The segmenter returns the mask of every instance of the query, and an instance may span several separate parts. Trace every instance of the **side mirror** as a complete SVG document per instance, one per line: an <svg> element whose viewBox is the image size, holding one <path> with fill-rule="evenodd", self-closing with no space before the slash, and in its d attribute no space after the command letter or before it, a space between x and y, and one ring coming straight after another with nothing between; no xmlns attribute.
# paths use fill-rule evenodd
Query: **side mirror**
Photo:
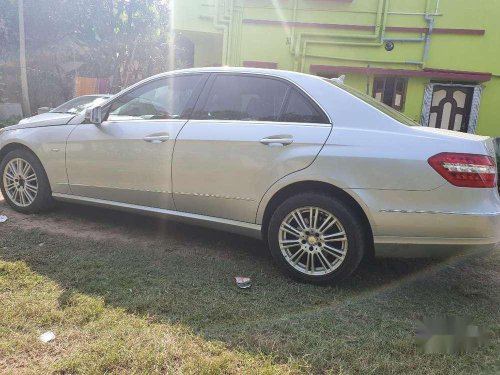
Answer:
<svg viewBox="0 0 500 375"><path fill-rule="evenodd" d="M96 125L100 125L101 124L103 119L102 113L102 108L101 106L97 106L92 108L91 108L86 111L85 119L89 121L91 123Z"/></svg>

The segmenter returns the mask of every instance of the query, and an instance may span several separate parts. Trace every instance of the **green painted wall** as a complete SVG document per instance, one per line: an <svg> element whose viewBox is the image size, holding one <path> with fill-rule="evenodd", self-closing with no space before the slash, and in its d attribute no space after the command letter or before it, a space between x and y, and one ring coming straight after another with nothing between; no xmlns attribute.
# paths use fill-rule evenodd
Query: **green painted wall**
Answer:
<svg viewBox="0 0 500 375"><path fill-rule="evenodd" d="M492 81L485 84L485 89L482 97L480 114L479 115L479 122L478 133L481 134L489 135L500 138L500 118L498 110L500 103L500 77L493 77Z"/></svg>
<svg viewBox="0 0 500 375"><path fill-rule="evenodd" d="M195 45L195 67L214 63L215 56L220 55L219 61L224 65L240 66L246 61L276 62L279 68L309 72L311 65L346 66L420 70L427 68L494 73L492 80L484 83L484 90L482 98L477 133L500 137L500 119L496 111L500 97L500 0L355 0L351 2L326 0L190 0L174 2L173 23L176 30L189 37L190 33L196 36L191 39ZM386 52L380 38L420 38L423 34L384 31L384 27L427 28L428 23L423 16L427 12L434 15L436 29L473 29L486 31L484 35L460 35L437 33L432 35L427 62L423 62L425 42L397 42L394 51ZM416 120L420 120L425 87L431 80L426 78L409 78L404 112ZM366 92L367 77L373 85L373 78L357 74L348 74L346 83ZM323 27L309 27L303 23L351 25L358 25L375 28L371 30L338 29ZM262 21L278 21L282 24L263 24Z"/></svg>

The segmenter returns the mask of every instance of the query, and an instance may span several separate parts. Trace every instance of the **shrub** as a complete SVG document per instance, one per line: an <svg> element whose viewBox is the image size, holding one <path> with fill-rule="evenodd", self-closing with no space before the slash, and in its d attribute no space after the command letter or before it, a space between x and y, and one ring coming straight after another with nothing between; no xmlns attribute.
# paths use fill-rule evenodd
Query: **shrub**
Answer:
<svg viewBox="0 0 500 375"><path fill-rule="evenodd" d="M20 117L11 117L7 119L0 120L0 128L2 128L8 126L17 124L21 119Z"/></svg>

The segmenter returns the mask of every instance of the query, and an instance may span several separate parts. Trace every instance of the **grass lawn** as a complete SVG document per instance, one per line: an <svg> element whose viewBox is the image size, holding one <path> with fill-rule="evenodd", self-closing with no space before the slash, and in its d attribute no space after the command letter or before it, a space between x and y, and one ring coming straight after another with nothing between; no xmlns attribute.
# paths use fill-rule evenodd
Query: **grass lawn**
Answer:
<svg viewBox="0 0 500 375"><path fill-rule="evenodd" d="M119 240L89 233L87 237L35 229L20 218L13 217L0 226L0 373L67 374L135 373L245 373L412 374L492 374L500 372L500 251L480 258L445 261L422 261L380 260L371 265L365 264L355 276L340 286L323 287L301 284L289 280L279 273L260 242L232 235L130 215L69 206L41 218L55 224L75 215L79 221L68 224L86 233L88 221L109 229L155 238L150 241ZM419 353L415 341L415 331L422 316L445 315L472 316L474 324L484 327L490 334L490 345L477 351L461 355L431 355ZM252 276L254 286L249 290L236 289L234 275ZM36 338L49 329L57 335L53 342L44 345ZM0 213L6 213L6 205L0 205Z"/></svg>

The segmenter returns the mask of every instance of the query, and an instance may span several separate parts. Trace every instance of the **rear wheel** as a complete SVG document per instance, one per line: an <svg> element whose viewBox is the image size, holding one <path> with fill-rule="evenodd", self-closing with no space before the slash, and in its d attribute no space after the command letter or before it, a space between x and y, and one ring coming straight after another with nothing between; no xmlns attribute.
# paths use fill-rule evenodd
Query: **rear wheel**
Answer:
<svg viewBox="0 0 500 375"><path fill-rule="evenodd" d="M50 186L45 172L40 162L29 150L17 149L8 153L0 163L0 187L2 194L9 205L17 211L24 213L36 213L47 209L51 207L53 203Z"/></svg>
<svg viewBox="0 0 500 375"><path fill-rule="evenodd" d="M341 281L354 272L362 260L366 243L365 229L362 221L341 199L318 193L305 193L289 198L276 209L269 223L268 240L272 254L276 262L282 270L297 280L316 283L331 283Z"/></svg>

